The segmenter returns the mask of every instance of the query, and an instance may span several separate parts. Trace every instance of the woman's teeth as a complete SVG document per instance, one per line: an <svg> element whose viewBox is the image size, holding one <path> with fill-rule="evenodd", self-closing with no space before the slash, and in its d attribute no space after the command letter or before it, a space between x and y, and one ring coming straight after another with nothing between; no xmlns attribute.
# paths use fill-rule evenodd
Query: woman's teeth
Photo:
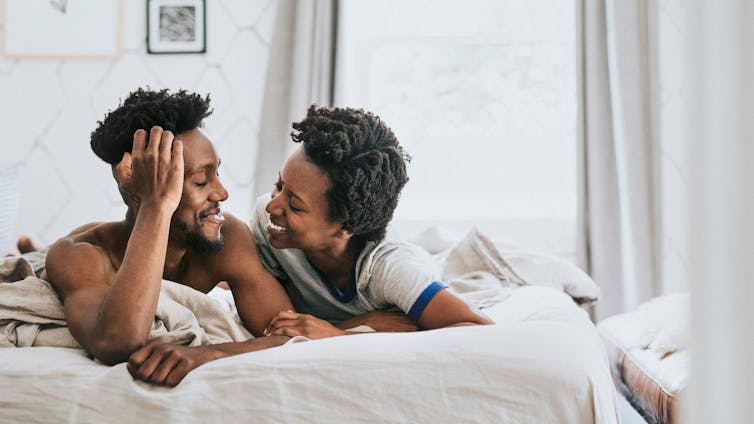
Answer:
<svg viewBox="0 0 754 424"><path fill-rule="evenodd" d="M272 230L280 232L284 232L287 231L287 228L279 225L274 224L272 221L268 221L268 226L267 224L268 229L272 229Z"/></svg>

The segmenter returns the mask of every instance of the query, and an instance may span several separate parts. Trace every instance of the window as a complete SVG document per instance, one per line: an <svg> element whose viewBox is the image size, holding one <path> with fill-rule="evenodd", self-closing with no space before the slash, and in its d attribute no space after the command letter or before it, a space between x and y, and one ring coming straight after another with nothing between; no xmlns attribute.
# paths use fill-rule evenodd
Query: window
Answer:
<svg viewBox="0 0 754 424"><path fill-rule="evenodd" d="M394 227L414 232L430 225L440 225L461 232L473 224L496 238L511 238L525 246L571 257L575 251L576 205L576 111L574 45L574 2L559 0L473 0L465 1L411 0L343 0L340 7L336 78L336 105L362 107L377 114L392 127L405 149L414 157L409 167L410 183L405 187L394 221Z"/></svg>

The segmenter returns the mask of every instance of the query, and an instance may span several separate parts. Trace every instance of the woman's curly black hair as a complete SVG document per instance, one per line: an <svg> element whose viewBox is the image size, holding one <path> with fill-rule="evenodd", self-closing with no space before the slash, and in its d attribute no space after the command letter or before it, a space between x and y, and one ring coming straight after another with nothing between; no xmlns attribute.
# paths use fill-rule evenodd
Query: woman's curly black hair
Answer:
<svg viewBox="0 0 754 424"><path fill-rule="evenodd" d="M387 225L391 220L402 189L408 180L405 163L411 159L399 144L392 130L378 117L361 109L341 108L322 108L312 105L303 121L293 124L294 131L291 135L294 142L302 142L307 158L329 176L331 186L327 194L331 220L342 223L345 230L366 241L378 241L385 237Z"/></svg>
<svg viewBox="0 0 754 424"><path fill-rule="evenodd" d="M125 152L132 152L133 136L136 130L141 129L148 131L154 126L160 126L165 130L178 134L203 126L203 119L211 114L209 93L204 99L200 95L182 90L172 93L167 89L153 91L148 88L140 88L129 94L125 101L114 110L107 113L103 121L98 121L98 127L92 132L90 143L92 149L99 158L112 165L119 164Z"/></svg>

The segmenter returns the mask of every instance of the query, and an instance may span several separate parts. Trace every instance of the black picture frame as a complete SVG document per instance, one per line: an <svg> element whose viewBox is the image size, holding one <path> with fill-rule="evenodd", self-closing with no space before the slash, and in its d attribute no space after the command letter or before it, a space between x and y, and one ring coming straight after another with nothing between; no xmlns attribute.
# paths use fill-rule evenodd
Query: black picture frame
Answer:
<svg viewBox="0 0 754 424"><path fill-rule="evenodd" d="M206 0L147 0L147 53L152 54L201 54L206 52Z"/></svg>

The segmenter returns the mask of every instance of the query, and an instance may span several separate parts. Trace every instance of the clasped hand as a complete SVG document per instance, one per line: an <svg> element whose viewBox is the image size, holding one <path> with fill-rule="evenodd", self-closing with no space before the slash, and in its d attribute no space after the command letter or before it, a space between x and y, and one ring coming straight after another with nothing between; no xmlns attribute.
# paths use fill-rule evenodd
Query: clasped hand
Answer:
<svg viewBox="0 0 754 424"><path fill-rule="evenodd" d="M219 358L218 352L214 351L210 346L190 347L160 342L152 342L141 348L131 355L128 362L127 369L134 378L155 384L175 386L192 370L208 362Z"/></svg>
<svg viewBox="0 0 754 424"><path fill-rule="evenodd" d="M264 331L264 335L268 336L275 335L281 335L290 337L303 336L312 339L318 339L343 335L349 333L339 329L326 321L307 314L302 314L290 311L281 311L272 319L267 327Z"/></svg>
<svg viewBox="0 0 754 424"><path fill-rule="evenodd" d="M136 131L133 138L133 147L131 153L126 152L120 162L116 167L116 171L119 187L121 191L131 196L136 205L151 204L164 207L171 214L177 207L182 195L184 171L183 146L181 141L174 138L174 134L169 131L165 131L160 127L156 126L151 129L147 142L147 132L142 129Z"/></svg>

